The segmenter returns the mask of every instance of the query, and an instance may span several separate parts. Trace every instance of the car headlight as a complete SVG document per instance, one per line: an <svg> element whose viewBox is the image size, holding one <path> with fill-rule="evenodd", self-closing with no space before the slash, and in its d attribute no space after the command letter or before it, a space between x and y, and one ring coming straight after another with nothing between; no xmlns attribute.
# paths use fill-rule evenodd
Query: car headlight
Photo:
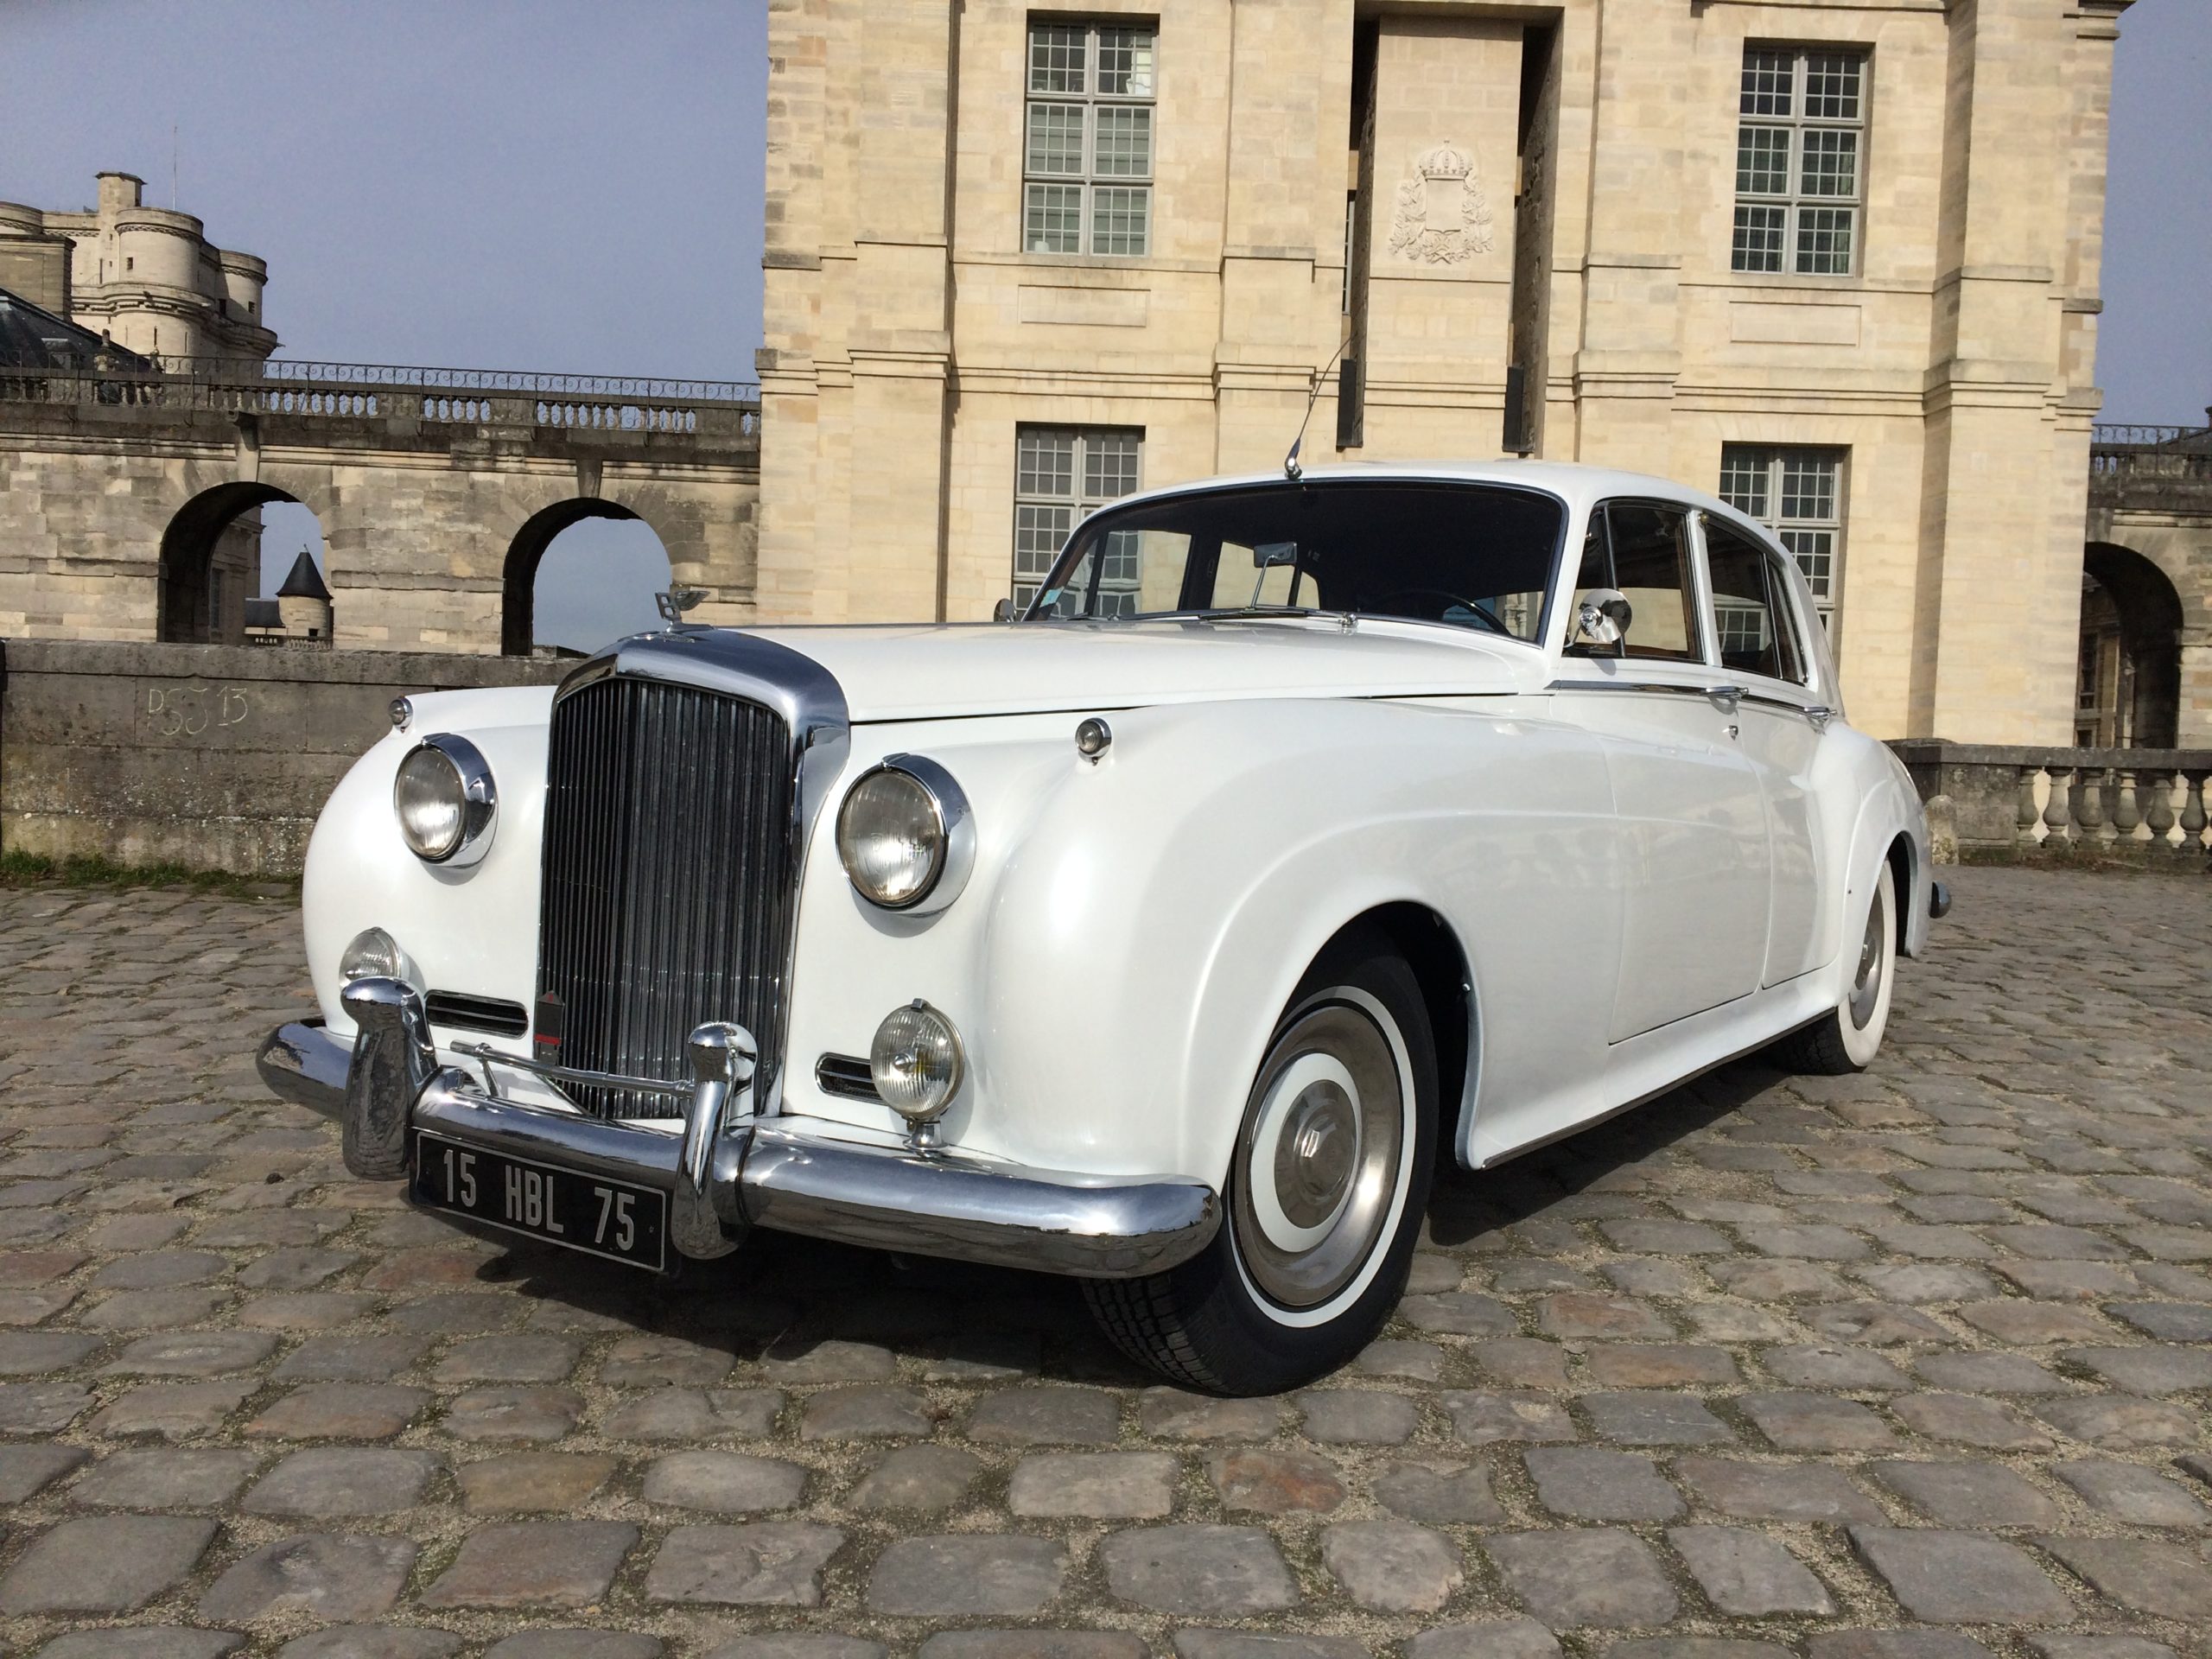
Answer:
<svg viewBox="0 0 2212 1659"><path fill-rule="evenodd" d="M423 976L413 961L385 930L372 926L355 936L340 956L339 969L340 980L348 984L365 978L379 977L398 980L422 990L424 987Z"/></svg>
<svg viewBox="0 0 2212 1659"><path fill-rule="evenodd" d="M934 1122L946 1111L964 1073L964 1056L958 1034L949 1018L919 998L887 1015L874 1035L869 1056L872 1077L880 1097L918 1129Z"/></svg>
<svg viewBox="0 0 2212 1659"><path fill-rule="evenodd" d="M950 905L963 887L973 863L975 835L972 816L966 798L946 769L925 757L895 753L862 775L848 791L837 818L837 844L842 862L856 891L873 905L907 913L931 913Z"/></svg>
<svg viewBox="0 0 2212 1659"><path fill-rule="evenodd" d="M488 851L497 800L492 772L481 753L466 739L446 733L428 736L401 760L395 779L392 802L404 840L417 856L429 862L461 868L474 865Z"/></svg>

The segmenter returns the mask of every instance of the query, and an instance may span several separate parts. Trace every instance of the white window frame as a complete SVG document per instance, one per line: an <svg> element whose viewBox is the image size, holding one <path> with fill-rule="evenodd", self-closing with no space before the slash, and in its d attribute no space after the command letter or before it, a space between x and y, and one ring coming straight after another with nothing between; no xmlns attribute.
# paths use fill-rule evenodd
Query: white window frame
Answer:
<svg viewBox="0 0 2212 1659"><path fill-rule="evenodd" d="M1796 46L1748 41L1745 48L1740 79L1729 268L1735 273L1850 277L1860 270L1865 237L1872 55L1865 48L1834 44ZM1848 152L1853 161L1849 190L1811 188L1816 175L1833 176L1827 169L1808 170L1808 163ZM1848 250L1839 264L1832 248L1824 251L1807 245L1821 234L1821 215L1834 216L1848 236ZM1848 114L1835 113L1838 93L1818 78L1848 67L1854 75ZM1780 189L1770 188L1776 169L1746 167L1759 137L1770 141L1762 154L1780 161ZM1754 76L1770 76L1778 68L1786 69L1786 86ZM1782 245L1770 252L1765 238L1778 230Z"/></svg>
<svg viewBox="0 0 2212 1659"><path fill-rule="evenodd" d="M1832 644L1835 639L1844 565L1844 522L1847 483L1848 449L1834 446L1775 445L1745 442L1723 445L1718 494L1727 503L1768 530L1796 562L1812 593L1818 617ZM1825 512L1806 510L1821 505L1820 493L1805 489L1803 474L1792 478L1791 467L1826 469Z"/></svg>
<svg viewBox="0 0 2212 1659"><path fill-rule="evenodd" d="M1099 508L1142 487L1143 428L1023 423L1017 426L1013 563L1011 594L1015 615L1024 613L1073 529ZM1041 473L1031 463L1035 444L1068 444L1067 489L1046 487ZM1114 614L1110 596L1127 588L1128 613L1135 613L1137 588L1136 573L1120 582L1110 570L1101 584L1099 614ZM1126 457L1133 462L1124 473L1120 462Z"/></svg>
<svg viewBox="0 0 2212 1659"><path fill-rule="evenodd" d="M1031 15L1025 35L1022 157L1021 245L1025 252L1110 257L1145 257L1151 252L1158 143L1158 25L1150 17L1082 19ZM1141 90L1114 92L1104 87L1103 45L1114 36L1142 37L1137 49L1149 56ZM1039 40L1047 34L1079 36L1084 55L1079 86L1071 91L1039 83L1052 72L1039 62L1039 48L1058 43ZM1101 168L1101 140L1107 125L1115 124L1141 124L1146 136L1141 170ZM1130 243L1101 246L1101 217L1116 204L1138 210L1142 226ZM1077 140L1078 167L1038 166L1055 152L1041 137L1041 123L1058 118L1059 124L1051 130ZM1071 244L1054 215L1066 212L1071 201L1077 217ZM1071 135L1065 122L1070 114L1076 118Z"/></svg>

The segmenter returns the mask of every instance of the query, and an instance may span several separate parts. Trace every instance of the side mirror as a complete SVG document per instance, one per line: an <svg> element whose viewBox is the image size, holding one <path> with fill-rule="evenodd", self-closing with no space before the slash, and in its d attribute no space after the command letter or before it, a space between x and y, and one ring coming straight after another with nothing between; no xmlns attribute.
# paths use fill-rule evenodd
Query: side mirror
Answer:
<svg viewBox="0 0 2212 1659"><path fill-rule="evenodd" d="M1014 620L1014 608L1010 598L1002 597L995 601L993 612L993 621L1001 623L1009 622Z"/></svg>
<svg viewBox="0 0 2212 1659"><path fill-rule="evenodd" d="M1580 603L1568 641L1569 646L1618 647L1624 639L1632 621L1632 608L1629 601L1617 589L1603 588L1591 590Z"/></svg>

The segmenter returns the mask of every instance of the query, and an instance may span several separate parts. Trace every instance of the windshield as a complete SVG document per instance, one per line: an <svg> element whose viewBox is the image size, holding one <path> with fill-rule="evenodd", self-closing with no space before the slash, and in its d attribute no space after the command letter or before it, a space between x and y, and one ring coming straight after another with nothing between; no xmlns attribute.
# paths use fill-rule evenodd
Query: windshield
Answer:
<svg viewBox="0 0 2212 1659"><path fill-rule="evenodd" d="M1032 618L1128 619L1180 614L1313 610L1436 622L1536 642L1566 514L1562 503L1545 494L1495 486L1326 480L1199 493L1098 512L1079 527L1027 613Z"/></svg>

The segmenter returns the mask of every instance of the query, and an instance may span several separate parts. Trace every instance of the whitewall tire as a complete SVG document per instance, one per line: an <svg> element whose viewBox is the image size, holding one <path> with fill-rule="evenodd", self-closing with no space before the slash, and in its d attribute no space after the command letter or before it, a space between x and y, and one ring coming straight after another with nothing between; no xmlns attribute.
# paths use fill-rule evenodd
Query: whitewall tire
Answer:
<svg viewBox="0 0 2212 1659"><path fill-rule="evenodd" d="M1812 1074L1840 1075L1864 1070L1875 1058L1883 1040L1893 995L1897 935L1897 901L1892 868L1885 859L1859 927L1844 957L1842 981L1835 1007L1817 1021L1783 1039L1776 1047L1776 1058L1787 1070Z"/></svg>
<svg viewBox="0 0 2212 1659"><path fill-rule="evenodd" d="M1424 1001L1410 969L1380 935L1363 931L1343 938L1310 970L1277 1027L1248 1096L1224 1191L1224 1223L1209 1249L1174 1270L1132 1281L1085 1281L1090 1304L1108 1337L1131 1357L1185 1385L1230 1395L1272 1394L1306 1383L1347 1362L1372 1338L1402 1296L1429 1191L1437 1120L1434 1050Z"/></svg>

